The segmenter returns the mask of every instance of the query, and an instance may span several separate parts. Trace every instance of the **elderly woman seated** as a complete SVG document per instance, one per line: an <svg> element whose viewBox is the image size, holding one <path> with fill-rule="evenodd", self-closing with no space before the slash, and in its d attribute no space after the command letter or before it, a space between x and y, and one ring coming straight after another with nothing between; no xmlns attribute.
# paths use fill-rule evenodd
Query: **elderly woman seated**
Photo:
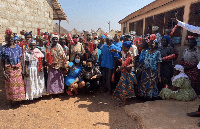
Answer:
<svg viewBox="0 0 200 129"><path fill-rule="evenodd" d="M189 101L194 100L197 96L197 95L194 90L191 86L191 83L188 76L184 73L184 69L183 66L179 65L176 65L174 68L174 76L172 78L172 86L169 87L167 86L161 90L160 94L158 95L164 99L173 99L181 101Z"/></svg>

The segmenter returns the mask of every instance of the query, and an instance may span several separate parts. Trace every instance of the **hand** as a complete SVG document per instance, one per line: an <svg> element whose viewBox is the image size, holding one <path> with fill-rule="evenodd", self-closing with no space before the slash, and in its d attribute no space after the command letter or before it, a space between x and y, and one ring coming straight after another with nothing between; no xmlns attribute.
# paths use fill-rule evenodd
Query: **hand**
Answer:
<svg viewBox="0 0 200 129"><path fill-rule="evenodd" d="M118 73L120 70L119 66L116 70Z"/></svg>
<svg viewBox="0 0 200 129"><path fill-rule="evenodd" d="M92 77L91 80L98 78L96 76L96 75Z"/></svg>
<svg viewBox="0 0 200 129"><path fill-rule="evenodd" d="M26 71L24 75L25 77L29 77L29 75L27 71Z"/></svg>
<svg viewBox="0 0 200 129"><path fill-rule="evenodd" d="M9 76L8 74L4 73L4 79L7 80L8 80Z"/></svg>
<svg viewBox="0 0 200 129"><path fill-rule="evenodd" d="M43 72L43 68L41 68L40 72Z"/></svg>
<svg viewBox="0 0 200 129"><path fill-rule="evenodd" d="M161 77L159 75L159 81L161 84L162 80Z"/></svg>
<svg viewBox="0 0 200 129"><path fill-rule="evenodd" d="M178 19L176 18L171 18L177 25L178 23Z"/></svg>
<svg viewBox="0 0 200 129"><path fill-rule="evenodd" d="M110 52L117 52L117 50L113 49L109 49Z"/></svg>

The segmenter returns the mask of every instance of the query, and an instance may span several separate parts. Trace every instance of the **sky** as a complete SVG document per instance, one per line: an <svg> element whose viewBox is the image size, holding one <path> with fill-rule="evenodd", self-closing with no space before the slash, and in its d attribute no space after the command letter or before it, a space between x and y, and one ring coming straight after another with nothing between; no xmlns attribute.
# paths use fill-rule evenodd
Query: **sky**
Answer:
<svg viewBox="0 0 200 129"><path fill-rule="evenodd" d="M96 31L100 27L103 31L107 32L109 31L109 27L108 23L110 20L110 30L121 30L121 26L118 22L122 19L126 17L128 15L140 9L150 3L154 1L155 0L58 0L66 15L68 17L69 23L66 22L68 21L61 21L61 26L69 31L70 31L75 28L79 31L81 31L85 30L89 31L92 29ZM58 23L58 21L54 21L53 24Z"/></svg>

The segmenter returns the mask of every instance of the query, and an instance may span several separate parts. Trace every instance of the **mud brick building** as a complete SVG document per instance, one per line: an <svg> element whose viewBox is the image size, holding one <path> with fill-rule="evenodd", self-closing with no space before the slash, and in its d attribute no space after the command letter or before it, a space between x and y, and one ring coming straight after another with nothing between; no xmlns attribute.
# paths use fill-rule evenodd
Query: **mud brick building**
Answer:
<svg viewBox="0 0 200 129"><path fill-rule="evenodd" d="M37 33L37 28L40 28L42 32L53 32L53 20L60 20L58 21L64 20L68 20L66 15L65 14L58 1L59 0L0 0L0 41L4 40L4 36L6 28L11 28L13 32L19 34L21 30L32 31L35 36Z"/></svg>

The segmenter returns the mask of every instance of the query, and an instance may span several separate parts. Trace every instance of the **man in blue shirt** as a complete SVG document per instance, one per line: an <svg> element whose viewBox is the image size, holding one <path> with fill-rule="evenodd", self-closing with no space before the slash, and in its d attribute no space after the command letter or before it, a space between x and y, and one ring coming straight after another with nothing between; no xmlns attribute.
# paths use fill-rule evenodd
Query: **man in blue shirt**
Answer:
<svg viewBox="0 0 200 129"><path fill-rule="evenodd" d="M122 42L120 40L120 36L119 35L115 35L114 39L114 43L113 43L117 48L118 51L122 51Z"/></svg>
<svg viewBox="0 0 200 129"><path fill-rule="evenodd" d="M106 43L103 45L102 52L102 59L101 64L102 72L101 70L102 74L102 85L104 89L104 92L108 92L112 93L111 82L111 78L113 73L116 68L117 57L120 55L116 52L111 52L110 49L115 49L116 51L117 47L116 46L112 44L112 39L111 37L107 37L106 39Z"/></svg>

